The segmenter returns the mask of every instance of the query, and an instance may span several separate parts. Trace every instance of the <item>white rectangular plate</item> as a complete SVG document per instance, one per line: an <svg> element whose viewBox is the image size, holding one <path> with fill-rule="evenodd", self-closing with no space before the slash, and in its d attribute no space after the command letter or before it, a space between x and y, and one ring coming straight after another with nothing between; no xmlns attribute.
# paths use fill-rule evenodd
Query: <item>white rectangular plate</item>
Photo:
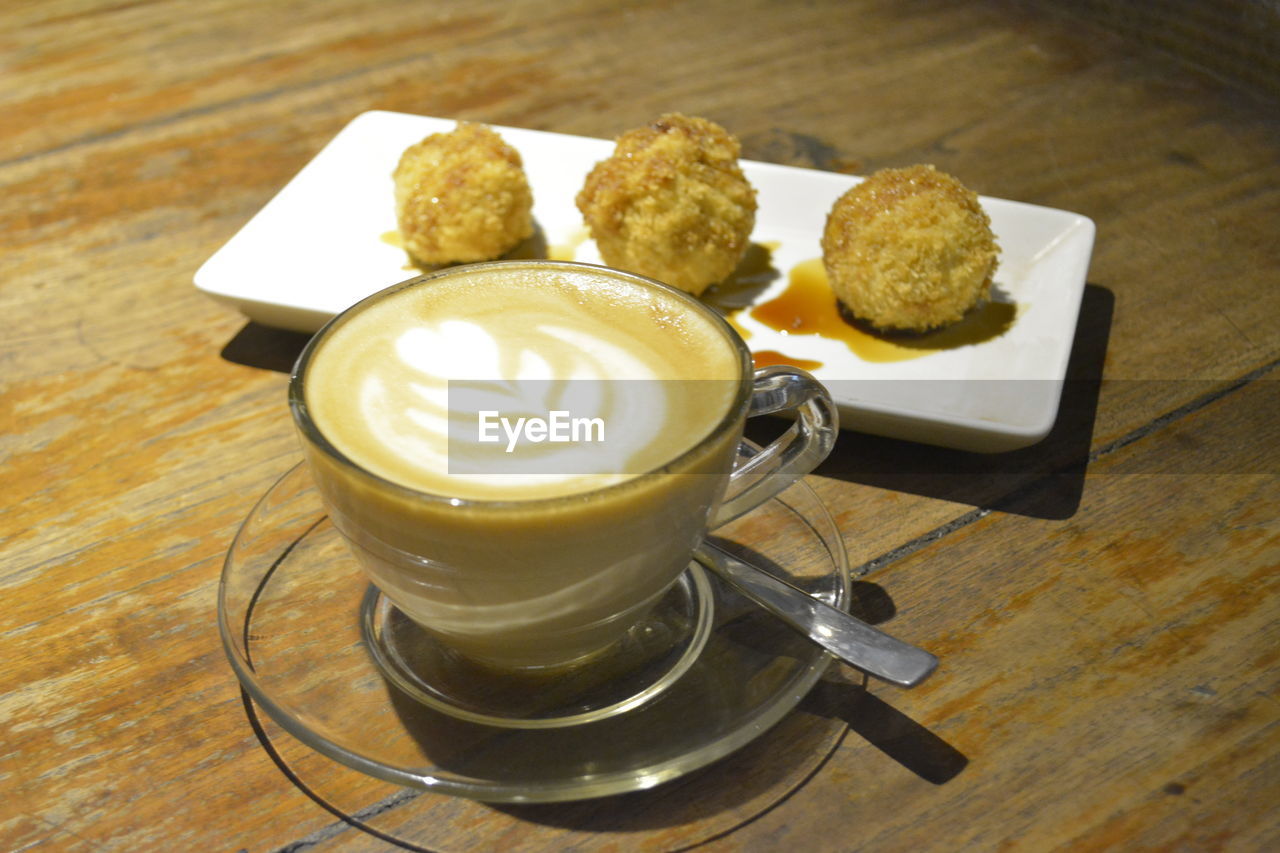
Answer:
<svg viewBox="0 0 1280 853"><path fill-rule="evenodd" d="M999 296L1017 304L1016 321L1000 336L902 361L865 362L841 342L813 335L784 334L755 322L743 312L736 317L754 351L773 350L822 364L811 371L831 389L846 428L967 450L992 452L1016 449L1043 439L1055 422L1096 230L1091 220L1075 213L982 197L1002 252L995 282ZM403 250L385 238L396 230L391 173L404 149L428 134L453 129L453 120L377 111L358 115L195 274L196 287L263 324L308 332L363 297L415 274ZM859 177L743 160L742 169L759 194L753 242L768 247L777 277L755 302L768 301L786 288L791 269L821 256L820 238L829 209ZM613 142L516 128L494 127L520 153L534 194L534 216L551 247L572 246L574 261L601 263L595 245L588 239L574 199L592 165L612 153Z"/></svg>

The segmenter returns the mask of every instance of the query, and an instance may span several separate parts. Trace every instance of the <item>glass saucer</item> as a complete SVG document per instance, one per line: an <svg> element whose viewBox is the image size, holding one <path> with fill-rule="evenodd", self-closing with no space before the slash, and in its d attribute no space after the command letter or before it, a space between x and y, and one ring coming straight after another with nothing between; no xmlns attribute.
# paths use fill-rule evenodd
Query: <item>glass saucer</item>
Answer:
<svg viewBox="0 0 1280 853"><path fill-rule="evenodd" d="M401 612L373 584L368 587L361 606L362 631L367 648L386 677L415 700L455 718L495 726L517 728L554 728L584 724L630 710L650 701L673 684L695 664L712 630L713 598L707 577L699 565L693 562L647 616L631 627L623 638L579 665L503 673L468 660L439 642Z"/></svg>
<svg viewBox="0 0 1280 853"><path fill-rule="evenodd" d="M650 788L713 762L753 740L791 711L816 683L832 658L710 575L687 573L679 586L689 586L700 619L710 620L705 638L690 641L693 654L678 654L661 689L583 722L557 712L555 725L529 727L460 716L456 709L425 701L413 685L402 686L379 665L371 649L370 619L380 619L376 596L327 518L304 466L290 470L262 497L243 524L226 557L219 590L219 628L229 661L249 695L285 730L315 751L372 776L401 785L489 802L550 802L582 799ZM714 532L717 543L845 610L849 595L846 556L837 530L821 501L802 481L750 514Z"/></svg>

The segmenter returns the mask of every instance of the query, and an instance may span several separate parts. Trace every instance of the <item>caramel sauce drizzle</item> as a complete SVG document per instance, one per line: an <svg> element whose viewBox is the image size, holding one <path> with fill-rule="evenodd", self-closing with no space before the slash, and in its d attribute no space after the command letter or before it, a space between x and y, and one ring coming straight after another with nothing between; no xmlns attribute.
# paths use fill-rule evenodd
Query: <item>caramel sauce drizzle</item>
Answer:
<svg viewBox="0 0 1280 853"><path fill-rule="evenodd" d="M777 297L747 309L751 318L785 335L816 335L843 342L856 355L865 361L884 363L920 358L933 352L978 343L998 337L1010 328L1017 314L1017 305L1008 303L988 301L974 309L959 322L943 329L924 333L885 333L860 324L843 313L829 285L821 259L811 259L798 264L791 270L787 288ZM772 364L789 364L811 370L821 366L820 362L789 357L781 353L769 352L765 357Z"/></svg>
<svg viewBox="0 0 1280 853"><path fill-rule="evenodd" d="M753 364L756 369L777 365L785 365L800 368L804 370L811 371L823 366L823 362L792 357L775 350L762 350L753 352Z"/></svg>
<svg viewBox="0 0 1280 853"><path fill-rule="evenodd" d="M726 320L745 341L753 335L738 319L744 313L763 325L785 335L815 335L842 342L863 361L883 363L916 359L934 352L983 342L1000 336L1012 326L1019 309L1014 303L987 301L972 310L960 322L936 331L921 333L887 333L867 326L844 314L829 285L821 257L797 263L790 272L786 289L777 297L755 305L753 300L779 275L771 262L777 243L752 244L738 269L724 282L711 288L704 296L704 301L721 311ZM565 244L548 246L538 233L504 257L545 257L572 262L577 250L589 236L585 228L573 234ZM819 361L795 357L773 349L753 352L755 368L785 364L812 371L824 365ZM381 235L382 242L404 249L401 234L393 230ZM416 268L411 258L405 269Z"/></svg>

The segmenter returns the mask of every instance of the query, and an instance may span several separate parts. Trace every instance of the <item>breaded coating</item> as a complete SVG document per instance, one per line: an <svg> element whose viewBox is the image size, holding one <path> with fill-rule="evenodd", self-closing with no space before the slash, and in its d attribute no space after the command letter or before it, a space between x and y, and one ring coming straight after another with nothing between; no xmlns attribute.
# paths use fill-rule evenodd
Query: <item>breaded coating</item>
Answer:
<svg viewBox="0 0 1280 853"><path fill-rule="evenodd" d="M595 165L575 199L605 264L651 277L696 295L729 276L746 252L755 222L756 194L739 167L740 143L720 126L705 119L671 113L619 137L613 155Z"/></svg>
<svg viewBox="0 0 1280 853"><path fill-rule="evenodd" d="M925 331L952 324L988 296L999 249L977 195L954 178L928 165L916 165L904 168L880 170L844 194L830 210L822 239L823 261L834 294L855 317L885 331Z"/></svg>
<svg viewBox="0 0 1280 853"><path fill-rule="evenodd" d="M452 132L432 134L404 151L394 172L396 217L405 248L417 263L430 266L495 259L533 234L532 196L519 153L487 126L461 121Z"/></svg>

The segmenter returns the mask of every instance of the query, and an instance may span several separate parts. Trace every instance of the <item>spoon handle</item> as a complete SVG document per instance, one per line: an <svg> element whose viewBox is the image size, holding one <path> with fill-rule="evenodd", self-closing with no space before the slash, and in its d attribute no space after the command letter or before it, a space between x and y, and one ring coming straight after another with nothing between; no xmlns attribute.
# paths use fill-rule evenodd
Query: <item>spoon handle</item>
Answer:
<svg viewBox="0 0 1280 853"><path fill-rule="evenodd" d="M939 661L933 654L899 640L779 579L758 567L746 563L709 541L703 541L694 557L732 586L842 660L871 675L902 687L913 687L924 681L937 667Z"/></svg>

